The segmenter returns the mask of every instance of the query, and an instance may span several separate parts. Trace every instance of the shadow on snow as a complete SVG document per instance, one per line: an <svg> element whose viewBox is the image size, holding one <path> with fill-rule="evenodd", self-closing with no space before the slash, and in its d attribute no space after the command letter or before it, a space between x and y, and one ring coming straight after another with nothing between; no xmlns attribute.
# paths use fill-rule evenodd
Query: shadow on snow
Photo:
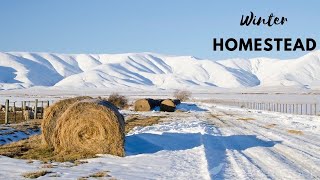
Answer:
<svg viewBox="0 0 320 180"><path fill-rule="evenodd" d="M127 156L142 154L150 154L158 152L164 150L171 151L186 150L194 148L202 145L204 146L205 154L207 161L209 173L212 178L223 178L224 171L226 162L226 154L228 150L232 151L236 151L247 158L250 162L252 160L244 154L243 151L250 148L259 147L266 148L271 147L280 142L274 141L265 141L256 137L255 135L241 135L223 136L206 134L196 133L169 133L157 134L143 133L141 134L137 134L131 135L126 137L126 143L125 147Z"/></svg>

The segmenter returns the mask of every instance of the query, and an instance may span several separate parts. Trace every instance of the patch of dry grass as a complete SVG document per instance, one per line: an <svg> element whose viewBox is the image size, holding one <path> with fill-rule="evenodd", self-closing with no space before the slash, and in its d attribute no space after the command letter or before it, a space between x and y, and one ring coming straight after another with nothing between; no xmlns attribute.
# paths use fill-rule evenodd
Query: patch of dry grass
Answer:
<svg viewBox="0 0 320 180"><path fill-rule="evenodd" d="M108 172L110 171L99 171L101 172L97 172L90 175L88 176L91 177L95 178L102 177L110 177L110 175L108 175Z"/></svg>
<svg viewBox="0 0 320 180"><path fill-rule="evenodd" d="M6 145L0 147L0 155L2 155L7 156L12 158L27 159L36 159L40 160L45 161L45 162L50 160L49 156L50 157L54 156L53 151L54 150L48 149L46 148L41 146L41 139L39 135L37 136L33 136L28 139L16 142Z"/></svg>
<svg viewBox="0 0 320 180"><path fill-rule="evenodd" d="M276 126L278 124L269 124L263 127L266 127L264 128L270 129Z"/></svg>
<svg viewBox="0 0 320 180"><path fill-rule="evenodd" d="M9 123L18 123L26 121L24 119L24 117L21 111L17 111L16 113L12 112L7 113L9 114ZM4 118L5 120L5 113L2 111L0 111L0 124L4 124L5 123Z"/></svg>
<svg viewBox="0 0 320 180"><path fill-rule="evenodd" d="M98 172L97 172L85 177L81 177L77 179L80 180L86 180L90 178L97 178L108 177L113 178L107 173L110 171L100 171Z"/></svg>
<svg viewBox="0 0 320 180"><path fill-rule="evenodd" d="M79 160L75 160L77 161L74 161L75 166L77 166L83 164L88 163L88 161Z"/></svg>
<svg viewBox="0 0 320 180"><path fill-rule="evenodd" d="M78 178L78 180L87 180L89 178L87 177L82 177Z"/></svg>
<svg viewBox="0 0 320 180"><path fill-rule="evenodd" d="M51 173L50 171L42 170L41 171L29 172L22 174L22 175L24 178L35 179L39 177L44 176L49 173Z"/></svg>
<svg viewBox="0 0 320 180"><path fill-rule="evenodd" d="M222 118L219 118L225 115L219 114L210 114L210 116L216 119L220 119L219 120Z"/></svg>
<svg viewBox="0 0 320 180"><path fill-rule="evenodd" d="M70 161L74 161L79 159L95 157L95 155L90 156L84 155L80 153L74 153L67 155L62 155L54 153L53 149L47 147L42 144L40 135L36 135L29 138L30 139L23 140L9 144L1 146L0 147L0 155L1 155L13 158L22 159L33 159L40 160L44 162L55 161L61 162Z"/></svg>
<svg viewBox="0 0 320 180"><path fill-rule="evenodd" d="M55 166L51 164L44 164L40 167L43 168L49 168L47 169L52 168Z"/></svg>
<svg viewBox="0 0 320 180"><path fill-rule="evenodd" d="M237 120L246 121L256 120L253 118L247 117L245 118L237 118Z"/></svg>
<svg viewBox="0 0 320 180"><path fill-rule="evenodd" d="M154 125L159 123L161 118L162 118L161 116L145 117L140 117L136 115L132 116L129 116L127 120L126 119L125 132L126 134L131 131L134 127L139 127L137 126L144 127Z"/></svg>
<svg viewBox="0 0 320 180"><path fill-rule="evenodd" d="M0 155L1 155L13 158L22 159L27 159L30 164L32 159L39 160L44 162L55 161L62 162L69 161L73 162L77 165L87 162L85 161L78 161L76 160L87 158L92 158L97 156L80 153L72 153L68 155L56 154L53 149L43 145L41 135L35 135L27 139L11 143L6 145L0 146ZM127 117L125 132L127 133L135 127L140 126L142 127L149 126L159 123L162 117L163 116L149 117L142 117L136 115ZM37 123L39 122L33 122L30 124Z"/></svg>
<svg viewBox="0 0 320 180"><path fill-rule="evenodd" d="M303 135L303 131L297 130L287 130L288 133L298 135Z"/></svg>

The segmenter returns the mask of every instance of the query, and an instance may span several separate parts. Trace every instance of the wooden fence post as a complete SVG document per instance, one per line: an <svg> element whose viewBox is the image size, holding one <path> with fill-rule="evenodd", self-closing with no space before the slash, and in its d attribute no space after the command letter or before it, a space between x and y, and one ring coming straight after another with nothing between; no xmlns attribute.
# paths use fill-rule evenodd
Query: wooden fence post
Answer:
<svg viewBox="0 0 320 180"><path fill-rule="evenodd" d="M8 124L9 122L9 101L10 100L6 99L5 106L5 124Z"/></svg>
<svg viewBox="0 0 320 180"><path fill-rule="evenodd" d="M24 119L25 117L25 111L27 110L26 105L26 101L23 101L23 119L26 120L28 119Z"/></svg>
<svg viewBox="0 0 320 180"><path fill-rule="evenodd" d="M17 120L16 115L16 104L15 106L16 102L13 102L13 111L14 117L14 121L16 124L16 118Z"/></svg>
<svg viewBox="0 0 320 180"><path fill-rule="evenodd" d="M24 104L22 100L21 102L21 108L22 114L22 118L23 120L24 110Z"/></svg>
<svg viewBox="0 0 320 180"><path fill-rule="evenodd" d="M43 115L44 103L45 102L41 101L41 118L43 118Z"/></svg>
<svg viewBox="0 0 320 180"><path fill-rule="evenodd" d="M34 113L34 119L37 119L38 103L38 99L35 100Z"/></svg>

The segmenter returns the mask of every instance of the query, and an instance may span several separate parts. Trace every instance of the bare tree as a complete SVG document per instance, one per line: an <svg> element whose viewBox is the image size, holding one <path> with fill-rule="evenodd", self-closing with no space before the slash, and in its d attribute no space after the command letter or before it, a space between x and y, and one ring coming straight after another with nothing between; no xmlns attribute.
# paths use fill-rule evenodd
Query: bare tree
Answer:
<svg viewBox="0 0 320 180"><path fill-rule="evenodd" d="M125 96L121 95L120 95L117 93L113 93L109 96L108 101L110 102L119 108L126 108L124 107L128 106L128 100Z"/></svg>
<svg viewBox="0 0 320 180"><path fill-rule="evenodd" d="M182 101L185 101L191 98L192 93L190 91L184 90L177 90L174 92L174 96L177 100L178 99Z"/></svg>

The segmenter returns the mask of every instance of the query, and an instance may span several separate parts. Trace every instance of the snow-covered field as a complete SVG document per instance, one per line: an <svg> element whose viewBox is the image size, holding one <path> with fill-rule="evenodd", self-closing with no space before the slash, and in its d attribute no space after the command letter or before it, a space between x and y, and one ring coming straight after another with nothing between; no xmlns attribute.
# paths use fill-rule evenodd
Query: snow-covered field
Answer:
<svg viewBox="0 0 320 180"><path fill-rule="evenodd" d="M180 104L179 108L189 111L172 113L162 123L144 128L136 128L129 133L126 138L126 157L122 158L106 155L102 155L98 158L88 159L86 163L75 166L71 163L53 163L52 167L46 170L52 172L38 179L46 179L52 176L58 176L63 179L75 179L87 176L96 172L107 171L111 177L119 179L320 179L320 117L314 116L287 115L283 114L234 108L203 103L197 103L197 105ZM21 174L44 169L43 164L37 161L31 163L25 160L18 160L0 156L0 178L11 179L22 179ZM161 115L163 112L148 112L147 115ZM137 113L130 111L123 111L124 114Z"/></svg>

